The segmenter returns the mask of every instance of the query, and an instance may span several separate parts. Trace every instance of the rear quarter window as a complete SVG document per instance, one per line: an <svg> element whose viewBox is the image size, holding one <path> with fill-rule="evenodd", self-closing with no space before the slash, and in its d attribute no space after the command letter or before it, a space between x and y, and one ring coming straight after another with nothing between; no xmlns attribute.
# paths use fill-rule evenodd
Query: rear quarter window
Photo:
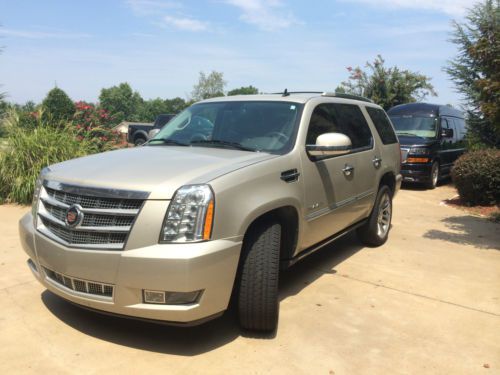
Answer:
<svg viewBox="0 0 500 375"><path fill-rule="evenodd" d="M386 114L383 110L377 108L369 107L365 107L384 145L385 144L390 144L397 143L398 139L388 118Z"/></svg>

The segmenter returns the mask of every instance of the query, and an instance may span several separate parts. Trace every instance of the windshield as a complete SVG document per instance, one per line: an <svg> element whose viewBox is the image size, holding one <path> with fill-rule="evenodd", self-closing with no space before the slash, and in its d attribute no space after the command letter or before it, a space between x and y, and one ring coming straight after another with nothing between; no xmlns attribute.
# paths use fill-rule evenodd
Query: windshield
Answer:
<svg viewBox="0 0 500 375"><path fill-rule="evenodd" d="M260 151L283 154L289 151L293 146L302 104L289 102L241 101L232 102L217 102L196 104L186 109L165 125L159 133L149 142L149 146L164 145L175 145L199 147L212 147L231 148L249 151Z"/></svg>
<svg viewBox="0 0 500 375"><path fill-rule="evenodd" d="M437 118L427 117L401 116L389 116L394 125L397 135L405 135L416 136L426 138L435 138L437 134L436 132L437 126Z"/></svg>

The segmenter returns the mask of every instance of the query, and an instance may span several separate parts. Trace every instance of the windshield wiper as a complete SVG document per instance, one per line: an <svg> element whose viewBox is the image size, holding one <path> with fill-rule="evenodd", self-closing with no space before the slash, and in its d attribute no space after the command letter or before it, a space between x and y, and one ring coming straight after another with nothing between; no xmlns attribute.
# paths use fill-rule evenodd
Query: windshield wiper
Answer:
<svg viewBox="0 0 500 375"><path fill-rule="evenodd" d="M198 144L202 144L218 146L227 147L244 151L250 151L254 152L257 150L250 148L246 147L240 144L240 143L228 141L220 140L196 140L191 142L192 145Z"/></svg>
<svg viewBox="0 0 500 375"><path fill-rule="evenodd" d="M189 144L183 143L173 139L165 138L158 138L156 139L152 139L148 141L148 145L149 144L156 141L160 142L165 145L170 145L185 146L189 146Z"/></svg>

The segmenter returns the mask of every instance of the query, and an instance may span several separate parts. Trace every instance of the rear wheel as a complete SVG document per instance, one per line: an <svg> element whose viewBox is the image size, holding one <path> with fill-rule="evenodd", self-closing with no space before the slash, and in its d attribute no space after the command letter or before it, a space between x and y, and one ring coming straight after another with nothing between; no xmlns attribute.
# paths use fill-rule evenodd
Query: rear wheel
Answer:
<svg viewBox="0 0 500 375"><path fill-rule="evenodd" d="M254 227L249 234L244 244L242 264L238 297L238 312L240 324L243 328L258 331L272 331L276 329L279 315L278 287L279 271L279 258L281 234L281 225L275 222L264 222Z"/></svg>
<svg viewBox="0 0 500 375"><path fill-rule="evenodd" d="M425 186L429 189L435 189L439 180L439 163L438 161L434 161L432 165L429 177L429 182Z"/></svg>
<svg viewBox="0 0 500 375"><path fill-rule="evenodd" d="M385 243L387 240L391 224L392 216L392 191L386 185L382 185L379 189L375 203L369 218L367 222L356 231L361 241L368 246L379 246Z"/></svg>

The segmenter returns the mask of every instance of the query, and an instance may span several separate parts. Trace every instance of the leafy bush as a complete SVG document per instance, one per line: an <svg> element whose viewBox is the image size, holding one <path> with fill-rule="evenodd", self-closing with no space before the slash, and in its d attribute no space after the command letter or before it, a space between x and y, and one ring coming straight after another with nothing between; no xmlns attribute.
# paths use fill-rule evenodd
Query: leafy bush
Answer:
<svg viewBox="0 0 500 375"><path fill-rule="evenodd" d="M71 127L55 127L38 118L37 126L33 129L26 129L20 126L18 114L13 112L6 121L8 129L8 148L0 153L0 201L16 202L22 204L30 204L36 180L40 170L49 165L93 153L98 151L95 145L84 139L78 141L75 132Z"/></svg>
<svg viewBox="0 0 500 375"><path fill-rule="evenodd" d="M78 140L85 140L93 144L97 149L100 152L121 147L126 147L127 143L120 137L120 133L111 129L111 118L106 110L97 108L92 104L81 101L74 104L76 112L73 117L73 121L75 125L76 136Z"/></svg>
<svg viewBox="0 0 500 375"><path fill-rule="evenodd" d="M70 120L75 112L75 107L73 102L65 92L59 88L56 87L49 91L42 103L42 107L45 109L44 115L50 115L50 119L57 121L64 121Z"/></svg>
<svg viewBox="0 0 500 375"><path fill-rule="evenodd" d="M460 157L456 162L452 170L452 177L462 201L468 204L475 205L490 205L500 203L500 150L496 149L489 149L469 152Z"/></svg>

